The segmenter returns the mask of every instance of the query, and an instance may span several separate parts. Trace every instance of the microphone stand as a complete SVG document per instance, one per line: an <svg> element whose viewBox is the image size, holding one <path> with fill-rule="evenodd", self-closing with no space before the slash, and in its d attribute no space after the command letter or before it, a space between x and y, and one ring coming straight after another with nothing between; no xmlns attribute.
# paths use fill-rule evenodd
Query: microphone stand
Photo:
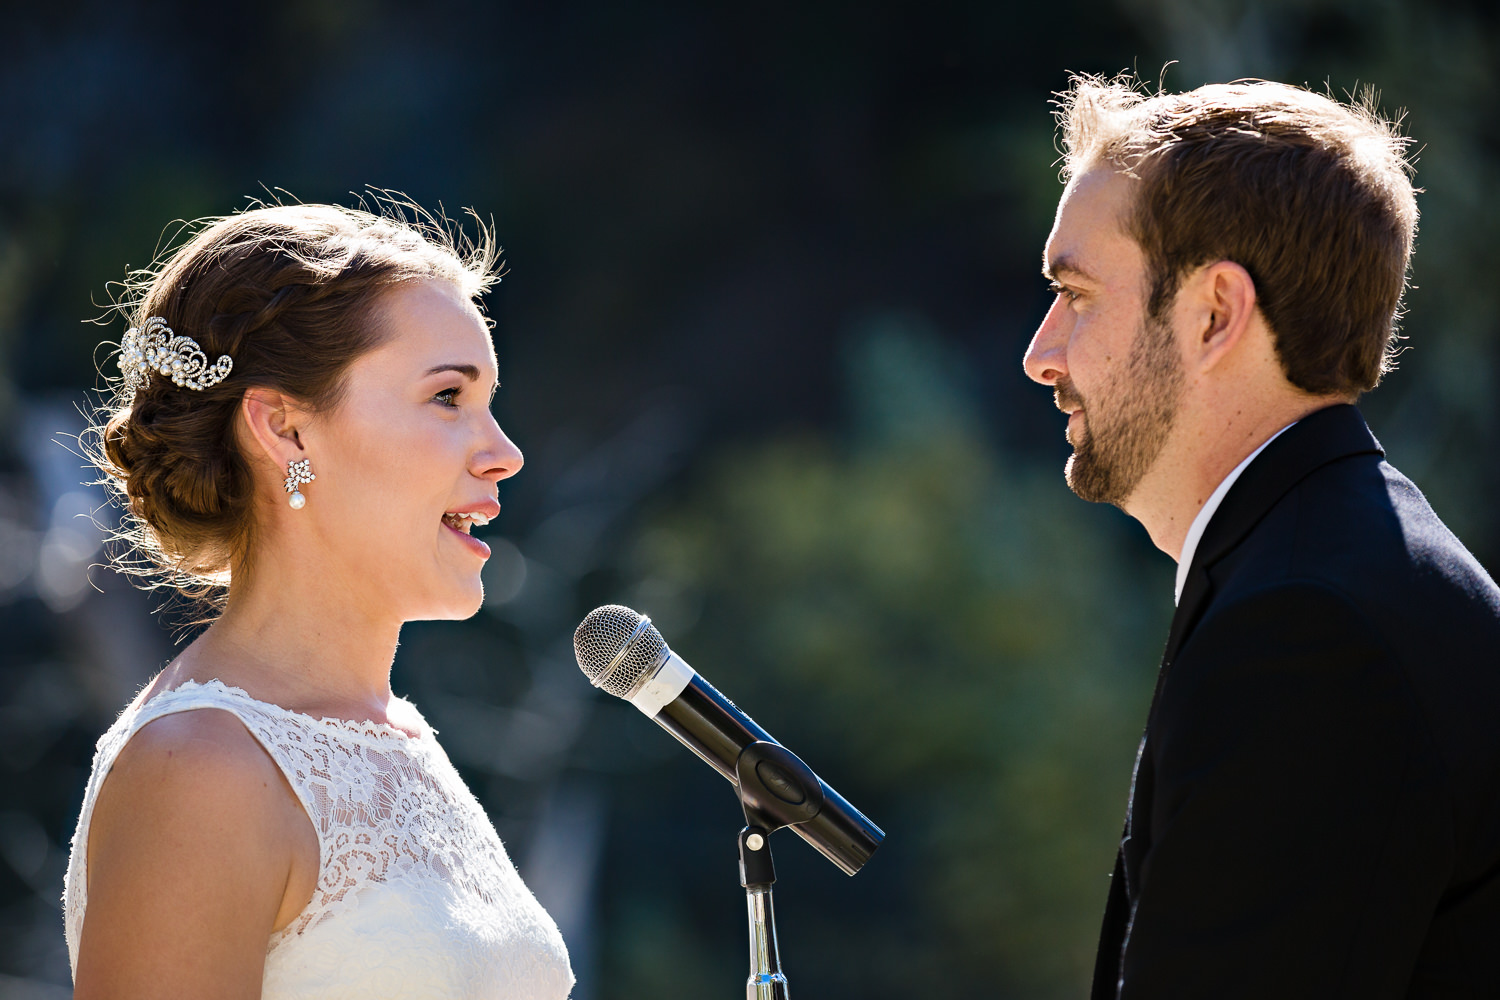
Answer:
<svg viewBox="0 0 1500 1000"><path fill-rule="evenodd" d="M748 914L750 974L746 984L746 1000L788 1000L788 981L780 966L774 917L773 887L775 876L769 841L769 832L758 826L748 826L741 830L738 840L740 857L741 884L745 888Z"/></svg>
<svg viewBox="0 0 1500 1000"><path fill-rule="evenodd" d="M747 745L738 757L735 767L739 796L747 823L738 836L740 882L746 893L749 940L750 973L746 983L746 1000L788 1000L788 981L781 969L774 917L773 886L776 879L769 838L776 830L812 819L821 810L824 800L821 784L814 773L798 758L779 744L758 740Z"/></svg>

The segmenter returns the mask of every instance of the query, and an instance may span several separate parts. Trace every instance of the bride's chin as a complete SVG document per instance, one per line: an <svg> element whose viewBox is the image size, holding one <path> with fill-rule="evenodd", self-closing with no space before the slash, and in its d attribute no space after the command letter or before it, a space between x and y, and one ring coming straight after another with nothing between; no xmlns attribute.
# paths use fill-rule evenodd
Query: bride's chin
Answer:
<svg viewBox="0 0 1500 1000"><path fill-rule="evenodd" d="M450 613L445 616L448 620L464 620L472 617L480 611L483 605L484 597L483 585L476 575L471 586L460 596L456 594L449 606Z"/></svg>
<svg viewBox="0 0 1500 1000"><path fill-rule="evenodd" d="M477 595L468 605L466 610L461 614L457 616L459 620L471 618L477 614L482 609L484 601L484 595L481 587Z"/></svg>
<svg viewBox="0 0 1500 1000"><path fill-rule="evenodd" d="M472 580L464 581L448 580L444 586L427 589L419 595L413 595L416 599L407 603L402 616L403 621L428 621L461 620L471 618L482 608L484 599L483 585L476 574Z"/></svg>

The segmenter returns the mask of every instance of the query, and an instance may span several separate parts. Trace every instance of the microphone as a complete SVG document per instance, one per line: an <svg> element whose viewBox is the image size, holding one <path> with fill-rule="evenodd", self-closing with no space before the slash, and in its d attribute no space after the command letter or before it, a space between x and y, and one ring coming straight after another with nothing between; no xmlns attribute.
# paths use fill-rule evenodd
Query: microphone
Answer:
<svg viewBox="0 0 1500 1000"><path fill-rule="evenodd" d="M772 805L792 805L799 816L790 828L847 874L856 874L884 839L883 832L697 673L669 647L647 617L620 605L605 605L589 613L574 633L576 661L593 685L630 702L740 789L740 773L755 773L759 797L773 796ZM816 784L804 802L788 779L802 774ZM764 744L775 744L774 753L766 754Z"/></svg>

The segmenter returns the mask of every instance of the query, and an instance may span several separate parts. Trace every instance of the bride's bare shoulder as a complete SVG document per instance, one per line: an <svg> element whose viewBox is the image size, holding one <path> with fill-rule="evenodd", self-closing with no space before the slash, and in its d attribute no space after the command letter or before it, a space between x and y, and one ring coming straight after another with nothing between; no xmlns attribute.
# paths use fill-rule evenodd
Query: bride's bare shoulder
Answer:
<svg viewBox="0 0 1500 1000"><path fill-rule="evenodd" d="M162 767L170 763L180 768L193 768L185 776L204 770L220 770L258 772L267 768L276 773L276 765L238 717L232 712L221 708L201 707L163 715L143 725L122 748L110 776L124 768L142 766Z"/></svg>
<svg viewBox="0 0 1500 1000"><path fill-rule="evenodd" d="M178 843L209 836L263 842L280 827L287 804L283 778L276 764L235 715L220 709L201 708L164 715L142 726L121 749L98 795L90 830L90 871L105 857L93 849L96 842L113 839L128 829L140 831L152 826Z"/></svg>
<svg viewBox="0 0 1500 1000"><path fill-rule="evenodd" d="M89 828L87 855L87 903L77 971L78 996L136 996L165 988L172 995L229 995L259 984L266 942L283 908L300 846L299 811L274 763L234 714L205 708L165 715L142 726L122 749L100 791Z"/></svg>

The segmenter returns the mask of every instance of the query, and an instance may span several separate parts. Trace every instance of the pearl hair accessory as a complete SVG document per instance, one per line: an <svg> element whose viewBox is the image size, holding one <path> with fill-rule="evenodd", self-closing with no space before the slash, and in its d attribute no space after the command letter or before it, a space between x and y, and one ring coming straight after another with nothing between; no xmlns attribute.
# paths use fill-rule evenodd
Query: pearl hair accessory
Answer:
<svg viewBox="0 0 1500 1000"><path fill-rule="evenodd" d="M297 511L305 507L306 499L298 488L302 484L309 483L317 477L310 472L310 461L305 459L298 461L293 461L288 464L288 472L284 485L286 492L290 494L289 505Z"/></svg>
<svg viewBox="0 0 1500 1000"><path fill-rule="evenodd" d="M230 373L233 363L229 355L221 355L212 366L197 342L190 337L176 335L161 316L147 318L144 327L128 329L122 342L118 362L123 374L126 399L132 399L137 391L144 386L153 371L169 378L178 386L194 390L203 390L219 383Z"/></svg>

